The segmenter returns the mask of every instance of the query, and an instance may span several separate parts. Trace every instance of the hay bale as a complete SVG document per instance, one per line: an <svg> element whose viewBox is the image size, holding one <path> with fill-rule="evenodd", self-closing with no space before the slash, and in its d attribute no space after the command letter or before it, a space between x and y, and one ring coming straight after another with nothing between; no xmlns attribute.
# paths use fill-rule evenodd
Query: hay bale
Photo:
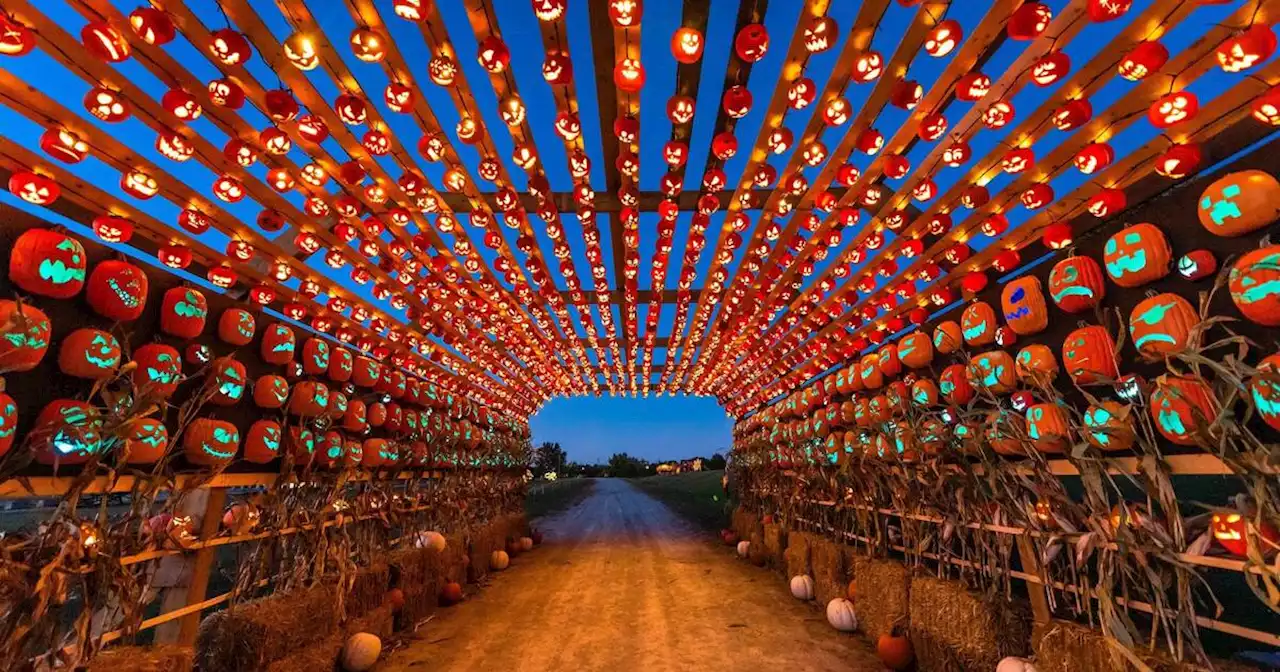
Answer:
<svg viewBox="0 0 1280 672"><path fill-rule="evenodd" d="M845 597L847 593L848 575L846 568L844 547L823 537L816 537L810 541L810 560L811 572L815 585L815 598L820 605L825 605L831 600L838 597Z"/></svg>
<svg viewBox="0 0 1280 672"><path fill-rule="evenodd" d="M332 584L320 584L308 589L292 591L244 603L210 615L201 621L195 648L195 659L202 672L236 672L259 669L276 660L321 641L337 631L339 619L336 610L335 589Z"/></svg>
<svg viewBox="0 0 1280 672"><path fill-rule="evenodd" d="M802 532L791 532L787 537L787 546L784 552L785 567L788 579L795 576L810 573L810 547L814 535Z"/></svg>
<svg viewBox="0 0 1280 672"><path fill-rule="evenodd" d="M154 646L122 646L108 649L100 653L89 662L85 672L191 672L194 668L194 650L190 647L174 645L156 645Z"/></svg>
<svg viewBox="0 0 1280 672"><path fill-rule="evenodd" d="M994 669L1001 659L1008 656L1027 656L1030 649L1030 609L1026 603L994 599L970 592L960 582L928 576L916 576L911 579L909 595L910 637L920 669L943 672ZM1072 669L1093 669L1086 667L1076 667Z"/></svg>
<svg viewBox="0 0 1280 672"><path fill-rule="evenodd" d="M1039 672L1074 672L1078 670L1089 670L1093 672L1130 672L1135 669L1115 648L1101 631L1078 623L1054 619L1051 623L1035 625L1032 634L1032 644L1035 654L1035 663ZM1193 663L1172 661L1166 652L1139 651L1139 659L1150 668L1159 672L1208 672L1211 668ZM1257 668L1239 662L1212 660L1214 672L1256 672Z"/></svg>
<svg viewBox="0 0 1280 672"><path fill-rule="evenodd" d="M909 623L910 576L908 571L900 562L874 559L859 555L853 558L853 574L857 582L857 592L855 606L860 628L874 643L882 634L889 634L895 625L905 625Z"/></svg>
<svg viewBox="0 0 1280 672"><path fill-rule="evenodd" d="M358 570L354 576L351 587L346 596L344 607L348 617L359 617L377 608L383 604L387 592L390 587L389 567L384 563Z"/></svg>
<svg viewBox="0 0 1280 672"><path fill-rule="evenodd" d="M781 524L777 523L763 525L763 546L768 559L769 566L780 570L786 567L784 552L786 545L786 533Z"/></svg>
<svg viewBox="0 0 1280 672"><path fill-rule="evenodd" d="M731 519L731 529L737 534L740 539L749 540L763 537L763 528L759 514L739 506L734 512Z"/></svg>
<svg viewBox="0 0 1280 672"><path fill-rule="evenodd" d="M392 620L393 616L390 606L378 607L361 618L351 620L343 626L341 631L330 636L323 641L304 648L273 662L265 668L266 672L326 671L339 669L339 658L343 647L348 637L359 632L366 632L376 635L386 643L393 634Z"/></svg>

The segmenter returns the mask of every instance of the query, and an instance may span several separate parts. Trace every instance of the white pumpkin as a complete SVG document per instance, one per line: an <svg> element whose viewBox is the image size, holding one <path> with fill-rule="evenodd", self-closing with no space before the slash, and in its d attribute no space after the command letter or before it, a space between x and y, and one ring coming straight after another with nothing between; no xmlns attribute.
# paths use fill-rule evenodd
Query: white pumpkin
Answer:
<svg viewBox="0 0 1280 672"><path fill-rule="evenodd" d="M790 590L794 598L805 601L814 599L814 581L812 577L808 575L798 575L791 578L790 583Z"/></svg>
<svg viewBox="0 0 1280 672"><path fill-rule="evenodd" d="M1036 669L1032 662L1026 659L1017 657L1006 657L999 662L995 672L1036 672Z"/></svg>
<svg viewBox="0 0 1280 672"><path fill-rule="evenodd" d="M853 603L844 598L835 598L828 603L826 609L826 616L831 626L842 632L853 632L859 627Z"/></svg>
<svg viewBox="0 0 1280 672"><path fill-rule="evenodd" d="M427 532L420 532L415 544L417 548L429 548L440 552L444 551L447 546L447 541L443 534L436 531L429 531Z"/></svg>
<svg viewBox="0 0 1280 672"><path fill-rule="evenodd" d="M494 570L504 570L510 565L510 559L508 554L502 550L492 551L490 563L490 568Z"/></svg>
<svg viewBox="0 0 1280 672"><path fill-rule="evenodd" d="M381 653L382 645L379 637L370 633L361 632L353 635L347 640L342 650L340 660L342 668L347 672L364 672L371 669L377 661Z"/></svg>
<svg viewBox="0 0 1280 672"><path fill-rule="evenodd" d="M750 541L740 541L737 545L737 552L738 556L744 558L748 556L750 547Z"/></svg>
<svg viewBox="0 0 1280 672"><path fill-rule="evenodd" d="M526 536L519 539L519 543L521 550L526 552L532 550L534 544L532 538Z"/></svg>

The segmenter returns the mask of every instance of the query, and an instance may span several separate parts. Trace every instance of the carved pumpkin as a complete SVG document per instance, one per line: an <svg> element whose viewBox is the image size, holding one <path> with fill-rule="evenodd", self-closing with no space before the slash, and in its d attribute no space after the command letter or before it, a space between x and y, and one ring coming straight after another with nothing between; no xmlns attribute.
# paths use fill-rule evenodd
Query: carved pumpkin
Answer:
<svg viewBox="0 0 1280 672"><path fill-rule="evenodd" d="M183 339L194 339L203 332L208 312L207 300L201 291L192 288L176 287L165 291L162 302L160 325L162 332Z"/></svg>
<svg viewBox="0 0 1280 672"><path fill-rule="evenodd" d="M1062 351L1062 363L1068 374L1076 384L1086 385L1111 381L1119 378L1119 373L1114 341L1105 328L1097 325L1090 325L1078 329L1072 332L1064 339Z"/></svg>
<svg viewBox="0 0 1280 672"><path fill-rule="evenodd" d="M19 288L31 293L58 299L67 299L75 296L85 285L87 259L83 246L76 240L60 232L43 229L28 229L17 238L11 251L9 267L9 277Z"/></svg>
<svg viewBox="0 0 1280 672"><path fill-rule="evenodd" d="M346 382L352 378L354 367L354 356L351 351L344 348L339 347L332 350L328 370L328 375L331 380L335 382Z"/></svg>
<svg viewBox="0 0 1280 672"><path fill-rule="evenodd" d="M289 386L284 377L276 375L267 375L258 378L254 385L253 399L257 407L265 409L275 409L283 407L289 396Z"/></svg>
<svg viewBox="0 0 1280 672"><path fill-rule="evenodd" d="M876 356L878 366L882 374L887 378L891 378L896 376L902 371L902 366L897 354L897 348L892 345L888 345L879 349Z"/></svg>
<svg viewBox="0 0 1280 672"><path fill-rule="evenodd" d="M352 432L361 432L368 428L367 411L366 403L358 399L352 399L349 403L348 409L344 415L342 425L343 429Z"/></svg>
<svg viewBox="0 0 1280 672"><path fill-rule="evenodd" d="M387 406L381 402L375 402L368 405L368 411L367 416L369 425L373 427L382 427L385 423L387 419Z"/></svg>
<svg viewBox="0 0 1280 672"><path fill-rule="evenodd" d="M1066 414L1061 406L1056 403L1042 403L1030 406L1026 415L1028 436L1037 450L1043 453L1063 453L1072 443L1069 423Z"/></svg>
<svg viewBox="0 0 1280 672"><path fill-rule="evenodd" d="M1172 253L1167 239L1162 230L1152 224L1140 223L1125 228L1110 237L1104 247L1104 262L1107 273L1113 282L1122 287L1133 288L1159 280L1169 273L1172 257Z"/></svg>
<svg viewBox="0 0 1280 672"><path fill-rule="evenodd" d="M330 398L330 391L323 383L308 381L298 382L293 388L288 409L290 413L306 418L317 417L326 414Z"/></svg>
<svg viewBox="0 0 1280 672"><path fill-rule="evenodd" d="M1229 552L1239 557L1248 557L1251 547L1265 557L1272 555L1280 544L1280 533L1266 520L1261 520L1255 529L1250 529L1255 521L1240 512L1228 509L1213 512L1211 519L1211 529L1214 539Z"/></svg>
<svg viewBox="0 0 1280 672"><path fill-rule="evenodd" d="M127 464L136 465L154 464L163 458L168 447L169 437L167 428L160 420L149 418L143 418L134 422L126 434L124 442L124 460Z"/></svg>
<svg viewBox="0 0 1280 672"><path fill-rule="evenodd" d="M316 442L314 457L316 464L324 468L330 468L343 462L345 450L345 440L340 432L332 430L322 435Z"/></svg>
<svg viewBox="0 0 1280 672"><path fill-rule="evenodd" d="M994 309L988 303L981 301L975 301L964 310L960 324L964 341L968 345L978 347L989 345L995 341L995 333L998 323Z"/></svg>
<svg viewBox="0 0 1280 672"><path fill-rule="evenodd" d="M85 463L103 450L103 419L97 408L84 402L67 399L58 399L47 404L38 415L30 435L36 462L47 465L71 465Z"/></svg>
<svg viewBox="0 0 1280 672"><path fill-rule="evenodd" d="M1202 379L1164 375L1156 379L1149 403L1150 412L1158 430L1167 439L1179 445L1200 445L1203 440L1207 444L1207 430L1217 417L1216 404L1212 390Z"/></svg>
<svg viewBox="0 0 1280 672"><path fill-rule="evenodd" d="M1015 359L1015 369L1019 379L1028 383L1042 385L1048 385L1057 375L1059 370L1057 361L1052 351L1048 346L1041 344L1031 344L1021 349Z"/></svg>
<svg viewBox="0 0 1280 672"><path fill-rule="evenodd" d="M18 418L18 411L16 403L11 397L3 392L0 392L0 457L6 454L12 446L16 433Z"/></svg>
<svg viewBox="0 0 1280 672"><path fill-rule="evenodd" d="M274 323L266 328L261 341L260 352L261 359L265 362L276 365L285 365L293 361L296 344L296 338L294 332L288 327L281 323Z"/></svg>
<svg viewBox="0 0 1280 672"><path fill-rule="evenodd" d="M209 398L210 403L221 406L230 406L236 404L243 396L248 383L246 370L243 364L231 357L223 357L211 363L211 382L212 394Z"/></svg>
<svg viewBox="0 0 1280 672"><path fill-rule="evenodd" d="M921 331L916 331L903 338L897 346L897 356L901 363L913 369L919 369L927 366L932 362L934 355L934 347L928 335Z"/></svg>
<svg viewBox="0 0 1280 672"><path fill-rule="evenodd" d="M1049 277L1049 289L1052 300L1060 308L1069 313L1077 313L1093 308L1105 297L1105 286L1101 268L1093 258L1084 256L1072 256L1059 261L1052 270Z"/></svg>
<svg viewBox="0 0 1280 672"><path fill-rule="evenodd" d="M381 374L381 365L376 361L367 357L357 357L354 364L352 377L354 384L360 387L372 388L378 381Z"/></svg>
<svg viewBox="0 0 1280 672"><path fill-rule="evenodd" d="M51 322L47 315L35 307L9 300L0 300L0 372L20 372L32 370L40 363L48 349L51 331Z"/></svg>
<svg viewBox="0 0 1280 672"><path fill-rule="evenodd" d="M873 354L867 354L859 361L859 376L864 388L870 390L874 390L883 386L884 382L884 375L879 366L879 361L877 356Z"/></svg>
<svg viewBox="0 0 1280 672"><path fill-rule="evenodd" d="M958 405L965 405L975 397L975 391L969 382L966 373L966 366L959 364L955 364L945 368L939 378L939 388L944 398L949 404Z"/></svg>
<svg viewBox="0 0 1280 672"><path fill-rule="evenodd" d="M1005 320L1015 333L1022 335L1031 335L1042 331L1048 326L1048 316L1040 281L1036 276L1027 275L1006 284L1002 291L1001 302Z"/></svg>
<svg viewBox="0 0 1280 672"><path fill-rule="evenodd" d="M1086 427L1085 438L1090 444L1104 451L1122 451L1131 449L1137 438L1133 423L1131 406L1108 400L1088 407L1084 414L1083 420Z"/></svg>
<svg viewBox="0 0 1280 672"><path fill-rule="evenodd" d="M83 328L72 332L63 340L59 353L59 367L64 374L75 377L97 380L108 378L114 375L120 364L122 353L118 340L111 334L97 329Z"/></svg>
<svg viewBox="0 0 1280 672"><path fill-rule="evenodd" d="M316 440L314 432L305 427L286 427L284 431L284 439L283 450L292 456L296 467L304 468L310 465L314 458Z"/></svg>
<svg viewBox="0 0 1280 672"><path fill-rule="evenodd" d="M187 461L193 464L205 466L220 466L230 462L238 451L240 440L239 432L233 423L207 418L195 418L187 428L183 436L184 455Z"/></svg>
<svg viewBox="0 0 1280 672"><path fill-rule="evenodd" d="M362 449L362 466L372 469L394 466L399 460L396 444L381 438L370 438L363 441Z"/></svg>
<svg viewBox="0 0 1280 672"><path fill-rule="evenodd" d="M995 394L1005 394L1014 390L1017 382L1014 358L1002 350L996 350L977 355L971 358L966 368L965 375L969 384L975 388L981 388Z"/></svg>
<svg viewBox="0 0 1280 672"><path fill-rule="evenodd" d="M1280 246L1269 246L1244 254L1233 266L1229 275L1228 286L1233 303L1244 316L1251 321L1264 326L1280 326Z"/></svg>
<svg viewBox="0 0 1280 672"><path fill-rule="evenodd" d="M1274 429L1280 430L1280 354L1273 354L1263 359L1257 366L1258 373L1250 380L1249 385L1250 397L1261 419Z"/></svg>
<svg viewBox="0 0 1280 672"><path fill-rule="evenodd" d="M931 378L922 378L912 383L911 394L911 400L914 405L921 408L926 408L937 404L939 393L938 385Z"/></svg>
<svg viewBox="0 0 1280 672"><path fill-rule="evenodd" d="M131 321L138 318L145 307L149 285L148 278L142 269L125 261L107 260L98 264L89 275L86 285L86 298L91 308L100 315L108 319L118 321Z"/></svg>
<svg viewBox="0 0 1280 672"><path fill-rule="evenodd" d="M998 454L1007 455L1025 455L1025 451L1021 437L1027 436L1027 427L1026 418L1021 414L1002 409L994 409L987 415L986 429L984 435L991 449Z"/></svg>
<svg viewBox="0 0 1280 672"><path fill-rule="evenodd" d="M1134 307L1129 319L1129 329L1136 348L1145 359L1154 361L1187 348L1193 327L1200 322L1197 312L1186 299L1176 294L1164 293L1147 298Z"/></svg>
<svg viewBox="0 0 1280 672"><path fill-rule="evenodd" d="M1205 229L1219 236L1234 237L1243 235L1270 225L1280 214L1280 182L1268 173L1257 170L1246 170L1227 175L1210 184L1202 193L1197 210L1200 222Z"/></svg>
<svg viewBox="0 0 1280 672"><path fill-rule="evenodd" d="M235 346L244 346L251 342L256 331L256 322L253 314L246 310L238 308L228 308L223 311L219 319L218 330L218 338L228 344Z"/></svg>
<svg viewBox="0 0 1280 672"><path fill-rule="evenodd" d="M136 366L132 373L132 381L136 394L140 396L150 394L165 399L173 394L182 378L181 361L177 350L167 345L151 343L134 350L134 362Z"/></svg>
<svg viewBox="0 0 1280 672"><path fill-rule="evenodd" d="M279 456L283 434L280 424L274 420L260 419L253 423L245 435L244 446L244 459L248 462L256 464L267 464Z"/></svg>
<svg viewBox="0 0 1280 672"><path fill-rule="evenodd" d="M959 324L953 321L944 321L935 328L932 338L932 342L937 352L944 355L953 353L964 344L963 332Z"/></svg>
<svg viewBox="0 0 1280 672"><path fill-rule="evenodd" d="M325 374L329 369L331 361L331 352L329 344L325 341L311 336L304 343L301 358L303 369L306 374L316 376Z"/></svg>

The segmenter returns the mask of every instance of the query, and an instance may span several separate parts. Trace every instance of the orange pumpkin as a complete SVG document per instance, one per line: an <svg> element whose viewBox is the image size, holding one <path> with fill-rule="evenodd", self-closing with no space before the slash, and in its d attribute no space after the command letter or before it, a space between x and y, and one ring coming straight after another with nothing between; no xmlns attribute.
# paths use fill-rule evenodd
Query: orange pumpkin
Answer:
<svg viewBox="0 0 1280 672"><path fill-rule="evenodd" d="M267 409L275 409L283 407L289 396L289 385L284 377L276 375L267 375L259 378L255 381L253 396L255 404L260 408Z"/></svg>
<svg viewBox="0 0 1280 672"><path fill-rule="evenodd" d="M900 381L895 381L886 386L885 395L888 402L892 415L899 416L906 412L910 403L910 393L904 382Z"/></svg>
<svg viewBox="0 0 1280 672"><path fill-rule="evenodd" d="M104 449L103 419L97 408L79 400L59 399L47 404L38 415L30 435L36 462L46 465L72 465L86 463Z"/></svg>
<svg viewBox="0 0 1280 672"><path fill-rule="evenodd" d="M311 337L304 341L301 360L304 372L308 375L323 375L329 370L331 359L331 352L329 344L323 340L315 337Z"/></svg>
<svg viewBox="0 0 1280 672"><path fill-rule="evenodd" d="M848 377L849 369L845 368L837 371L834 377L836 392L840 395L846 395L853 392L848 383Z"/></svg>
<svg viewBox="0 0 1280 672"><path fill-rule="evenodd" d="M1041 344L1032 344L1021 349L1015 359L1016 372L1019 379L1026 383L1044 385L1050 384L1057 375L1059 370L1057 361L1052 351L1048 346Z"/></svg>
<svg viewBox="0 0 1280 672"><path fill-rule="evenodd" d="M897 671L906 670L910 668L915 659L912 645L908 637L889 634L881 634L877 642L877 654L883 664L890 669Z"/></svg>
<svg viewBox="0 0 1280 672"><path fill-rule="evenodd" d="M342 463L344 458L345 440L341 433L331 429L319 438L315 450L315 463L324 468L329 468Z"/></svg>
<svg viewBox="0 0 1280 672"><path fill-rule="evenodd" d="M1075 383L1083 385L1103 383L1117 379L1119 374L1114 342L1105 328L1097 325L1090 325L1078 329L1070 333L1063 342L1062 361L1068 374Z"/></svg>
<svg viewBox="0 0 1280 672"><path fill-rule="evenodd" d="M367 412L367 408L365 403L358 399L354 399L349 402L349 407L343 418L343 429L352 432L359 432L363 431L368 427Z"/></svg>
<svg viewBox="0 0 1280 672"><path fill-rule="evenodd" d="M1275 221L1280 214L1280 182L1268 173L1258 170L1245 170L1226 175L1207 186L1202 193L1197 211L1200 222L1205 229L1216 235L1227 237L1237 237L1263 228Z"/></svg>
<svg viewBox="0 0 1280 672"><path fill-rule="evenodd" d="M1131 415L1132 407L1118 402L1106 400L1094 405L1090 405L1084 414L1083 420L1086 428L1084 432L1085 438L1090 444L1104 451L1122 451L1131 449L1136 440L1136 433Z"/></svg>
<svg viewBox="0 0 1280 672"><path fill-rule="evenodd" d="M1110 237L1104 247L1104 265L1111 280L1121 287L1134 288L1156 281L1168 275L1171 266L1172 252L1168 241L1163 231L1151 223L1139 223L1125 228Z"/></svg>
<svg viewBox="0 0 1280 672"><path fill-rule="evenodd" d="M303 381L298 383L293 387L288 409L290 413L306 418L319 417L327 412L330 396L329 389L322 383L310 381Z"/></svg>
<svg viewBox="0 0 1280 672"><path fill-rule="evenodd" d="M931 378L922 378L913 383L911 391L911 399L913 404L921 408L927 408L936 404L939 396L939 390L937 385Z"/></svg>
<svg viewBox="0 0 1280 672"><path fill-rule="evenodd" d="M136 394L141 395L151 394L165 399L173 394L182 379L181 361L177 350L165 344L152 343L144 345L134 351L134 362L136 366L132 373L132 382Z"/></svg>
<svg viewBox="0 0 1280 672"><path fill-rule="evenodd" d="M878 367L883 375L887 378L892 378L898 375L902 371L902 366L897 354L897 348L893 345L887 345L880 348L876 355Z"/></svg>
<svg viewBox="0 0 1280 672"><path fill-rule="evenodd" d="M203 332L208 312L207 298L197 289L182 287L174 287L165 292L162 302L160 325L161 331L181 339L194 339Z"/></svg>
<svg viewBox="0 0 1280 672"><path fill-rule="evenodd" d="M984 389L994 394L1005 394L1011 392L1015 389L1017 380L1014 360L1008 353L1002 350L996 350L976 355L970 359L965 374L970 385L976 388Z"/></svg>
<svg viewBox="0 0 1280 672"><path fill-rule="evenodd" d="M83 328L72 332L63 340L59 353L59 367L64 374L75 377L97 380L113 377L120 364L122 354L120 344L114 336L104 331L88 328Z"/></svg>
<svg viewBox="0 0 1280 672"><path fill-rule="evenodd" d="M212 395L208 398L211 404L222 406L232 406L239 402L244 395L248 382L247 372L243 364L230 356L220 358L211 363L211 379Z"/></svg>
<svg viewBox="0 0 1280 672"><path fill-rule="evenodd" d="M195 418L187 428L183 436L184 455L189 463L205 466L218 466L227 464L234 458L239 447L240 438L238 430L233 423L207 418Z"/></svg>
<svg viewBox="0 0 1280 672"><path fill-rule="evenodd" d="M1249 382L1250 398L1261 419L1274 429L1280 430L1280 354L1272 354L1261 361L1256 368L1258 372Z"/></svg>
<svg viewBox="0 0 1280 672"><path fill-rule="evenodd" d="M1273 245L1244 254L1233 266L1229 275L1228 286L1233 303L1246 319L1264 326L1280 326L1280 246Z"/></svg>
<svg viewBox="0 0 1280 672"><path fill-rule="evenodd" d="M314 458L316 437L313 431L305 427L285 428L283 450L292 456L295 467L304 468L310 465Z"/></svg>
<svg viewBox="0 0 1280 672"><path fill-rule="evenodd" d="M296 345L296 338L294 332L288 327L280 323L274 323L266 328L262 338L260 347L261 359L267 363L277 365L285 365L293 361Z"/></svg>
<svg viewBox="0 0 1280 672"><path fill-rule="evenodd" d="M1131 312L1129 320L1129 329L1137 350L1146 360L1157 360L1186 349L1193 329L1200 321L1198 313L1185 298L1173 293L1163 293L1148 298L1137 304Z"/></svg>
<svg viewBox="0 0 1280 672"><path fill-rule="evenodd" d="M1019 335L1030 335L1038 333L1047 328L1048 316L1045 299L1039 279L1032 275L1027 275L1006 284L1002 291L1001 300L1002 310L1005 319L1010 328Z"/></svg>
<svg viewBox="0 0 1280 672"><path fill-rule="evenodd" d="M256 332L256 323L253 314L244 309L236 308L228 308L223 311L219 319L217 331L219 339L228 344L235 346L244 346L251 342Z"/></svg>
<svg viewBox="0 0 1280 672"><path fill-rule="evenodd" d="M955 364L945 368L939 378L939 387L944 399L950 404L963 405L972 400L975 395L975 391L967 379L966 366L959 364Z"/></svg>
<svg viewBox="0 0 1280 672"><path fill-rule="evenodd" d="M864 390L865 386L862 382L858 367L858 362L853 362L845 370L846 383L851 393Z"/></svg>
<svg viewBox="0 0 1280 672"><path fill-rule="evenodd" d="M114 321L132 321L137 319L145 309L149 288L149 281L145 272L139 267L124 261L114 260L107 260L98 264L89 275L86 285L86 298L89 305L97 314Z"/></svg>
<svg viewBox="0 0 1280 672"><path fill-rule="evenodd" d="M48 349L52 325L47 315L38 309L28 304L22 304L9 300L0 300L0 372L20 372L32 370L40 363Z"/></svg>
<svg viewBox="0 0 1280 672"><path fill-rule="evenodd" d="M1042 403L1033 405L1026 412L1027 434L1035 448L1042 453L1060 454L1072 445L1070 425L1062 407L1055 403Z"/></svg>
<svg viewBox="0 0 1280 672"><path fill-rule="evenodd" d="M246 461L256 464L265 464L271 462L279 456L282 439L282 432L280 424L274 420L260 419L252 424L246 434L244 444L244 457Z"/></svg>
<svg viewBox="0 0 1280 672"><path fill-rule="evenodd" d="M328 375L331 380L335 382L345 382L350 380L353 374L354 362L354 357L351 351L340 347L332 349L328 370Z"/></svg>
<svg viewBox="0 0 1280 672"><path fill-rule="evenodd" d="M370 438L363 441L362 452L362 465L367 468L374 469L393 466L400 460L396 449L396 445L383 438Z"/></svg>
<svg viewBox="0 0 1280 672"><path fill-rule="evenodd" d="M161 421L150 418L142 418L133 423L126 434L124 442L125 462L132 465L140 465L153 464L162 459L168 447L169 437L167 428Z"/></svg>
<svg viewBox="0 0 1280 672"><path fill-rule="evenodd" d="M1025 417L1020 414L1002 409L995 409L990 412L987 417L985 437L992 450L998 454L1007 455L1025 455L1022 438L1027 436L1027 426Z"/></svg>
<svg viewBox="0 0 1280 672"><path fill-rule="evenodd" d="M375 402L368 405L368 412L367 416L369 425L373 427L381 427L385 424L387 417L387 412L386 405L381 402Z"/></svg>
<svg viewBox="0 0 1280 672"><path fill-rule="evenodd" d="M1051 299L1061 309L1069 313L1077 313L1094 308L1105 296L1105 284L1100 266L1092 257L1082 256L1072 256L1061 260L1054 267L1049 276L1049 290Z"/></svg>
<svg viewBox="0 0 1280 672"><path fill-rule="evenodd" d="M13 398L3 392L0 392L0 456L4 455L10 450L15 439L18 419L18 408Z"/></svg>
<svg viewBox="0 0 1280 672"><path fill-rule="evenodd" d="M945 355L953 353L961 347L964 342L962 329L959 324L953 321L944 321L935 328L932 338L932 342L937 352Z"/></svg>
<svg viewBox="0 0 1280 672"><path fill-rule="evenodd" d="M988 303L981 301L975 301L967 306L963 313L960 325L965 343L971 346L978 347L989 345L995 341L995 334L998 323L994 309Z"/></svg>
<svg viewBox="0 0 1280 672"><path fill-rule="evenodd" d="M15 241L10 255L9 276L12 282L24 291L57 299L70 299L80 292L86 282L87 256L80 242L63 233L51 230L35 228L24 231Z"/></svg>
<svg viewBox="0 0 1280 672"><path fill-rule="evenodd" d="M859 374L864 388L870 390L874 390L883 386L884 382L884 375L879 366L879 361L877 356L873 354L868 354L861 359L859 365Z"/></svg>
<svg viewBox="0 0 1280 672"><path fill-rule="evenodd" d="M361 356L356 358L354 366L352 380L356 386L370 388L376 385L381 375L381 365L376 361L370 358Z"/></svg>
<svg viewBox="0 0 1280 672"><path fill-rule="evenodd" d="M1217 418L1217 403L1212 390L1203 379L1165 375L1156 379L1150 399L1149 410L1158 430L1167 439L1178 445L1200 445L1209 443L1208 431Z"/></svg>
<svg viewBox="0 0 1280 672"><path fill-rule="evenodd" d="M918 369L926 367L932 362L934 355L934 347L928 335L921 331L916 331L904 337L897 346L897 356L901 363L912 369Z"/></svg>

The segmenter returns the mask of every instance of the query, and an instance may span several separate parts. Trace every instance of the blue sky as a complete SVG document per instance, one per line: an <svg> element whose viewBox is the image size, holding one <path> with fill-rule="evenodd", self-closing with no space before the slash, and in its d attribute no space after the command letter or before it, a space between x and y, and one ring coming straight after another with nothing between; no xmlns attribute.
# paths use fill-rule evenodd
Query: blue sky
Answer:
<svg viewBox="0 0 1280 672"><path fill-rule="evenodd" d="M533 418L536 440L560 440L574 459L592 461L621 449L647 457L672 457L709 452L729 444L729 423L712 400L678 398L555 400ZM564 146L555 134L552 90L541 78L543 43L528 0L495 0L499 31L512 51L511 70L526 107L535 142L554 190L571 189ZM665 170L660 153L672 130L664 108L675 87L676 65L669 48L670 36L681 23L681 2L647 2L641 32L641 56L648 76L641 103L641 189L654 189ZM106 125L90 117L79 102L91 85L39 50L23 58L3 60L4 67L53 96L86 123L106 130L139 154L207 195L215 174L195 161L178 164L161 157L154 148L155 132L137 119ZM692 187L701 182L730 55L738 0L713 0L685 182ZM444 168L417 157L416 144L422 133L411 117L390 112L380 94L389 80L383 67L355 60L345 41L356 25L344 2L313 0L306 3L372 102L416 161L414 167L438 186ZM748 85L756 104L736 128L742 151L725 166L729 184L736 184L760 129L802 2L771 2L764 21L773 39L768 55L753 68ZM602 142L613 142L612 129L600 129L586 1L572 0L564 28L573 63L585 147L593 163L591 183L598 190L605 189ZM513 139L497 114L497 97L475 57L478 41L461 2L438 2L442 19L498 153L519 188L524 188L524 173L510 162ZM422 93L474 177L481 156L475 148L457 141L453 129L460 116L446 91L430 83L425 67L431 55L416 26L393 16L390 0L378 0L382 14ZM116 170L93 158L64 168L165 222L175 223L179 207L160 198L141 203L122 194ZM1064 49L1074 64L1083 63L1156 0L1137 0L1127 18L1090 26ZM1206 5L1160 39L1174 55L1241 4ZM829 12L841 29L836 47L809 60L805 74L824 87L861 3L833 2ZM890 4L871 43L889 58L917 9ZM180 37L164 49L204 83L220 75L199 47ZM350 269L331 270L318 252L309 262L314 269L384 310L395 321L405 315L349 279ZM42 126L6 108L0 108L0 122L6 136L35 151ZM113 67L157 101L170 88L133 58ZM641 220L639 286L648 290L657 215L645 214ZM590 278L577 216L565 213L562 219L578 277ZM36 4L75 37L87 20L61 0L48 0ZM1119 154L1157 139L1156 128L1138 122L1110 140ZM950 59L929 57L921 51L905 75L927 85L941 74ZM677 223L666 287L674 290L679 276L676 265L687 243L691 213L682 213ZM273 1L250 0L278 41L294 31ZM1188 87L1206 102L1238 81L1214 69ZM1027 43L1007 41L982 70L996 78L1010 66ZM1114 76L1092 99L1095 115L1135 85ZM227 25L214 0L189 0L187 4L211 31ZM1033 110L1056 89L1027 85L1012 100L1018 110ZM888 106L872 125L890 138L910 113ZM978 158L1005 143L1005 132L985 130L969 143ZM305 74L328 101L338 96L339 88L322 68ZM248 199L222 208L253 226L260 206ZM785 123L799 138L818 106L787 113ZM206 116L191 127L219 148L228 139ZM248 65L251 74L270 89L278 80L257 53ZM1069 169L1051 182L1058 194L1067 194L1087 178ZM607 258L614 242L609 237L609 214L598 217L612 287L618 284ZM942 170L934 177L943 193L967 172L967 168ZM871 85L851 85L844 94L857 110L872 90ZM261 112L248 105L239 114L257 130L270 125ZM982 17L980 12L951 11L968 34ZM1035 149L1042 156L1068 136L1052 131ZM954 123L972 104L954 100L942 112ZM670 333L675 306L664 306L658 325L660 336ZM695 287L702 286L713 253L710 247L701 255ZM914 166L929 152L934 143L918 143L908 155ZM332 137L322 146L339 163L348 157ZM825 130L822 140L834 149L847 127ZM213 229L200 238L220 250L228 239ZM48 217L52 215L3 193L0 200ZM463 226L488 263L495 257L468 226ZM550 239L535 225L543 257L552 261ZM393 178L404 170L388 156L378 160ZM288 156L299 167L311 159L297 145ZM138 6L137 0L112 0L123 14ZM1017 208L1009 215L1014 228L1026 220L1026 211ZM857 152L850 161L864 170L873 159ZM989 184L993 194L1014 177L1001 175ZM812 282L837 257L833 253L806 282ZM712 217L709 240L724 220L721 212ZM654 365L667 361L666 350L657 350ZM297 192L285 196L296 207L303 201ZM266 169L259 163L249 171L260 178ZM855 226L842 233L846 242L858 233ZM515 233L504 228L508 244L514 247ZM770 159L780 169L790 155ZM637 316L643 338L645 306ZM1059 12L1067 0L1046 3ZM614 322L621 328L621 311L614 307ZM729 266L732 273L742 255L741 249ZM563 290L563 279L553 272L552 279ZM574 318L570 327L586 336ZM492 192L496 187L481 181L481 188ZM820 169L807 168L811 181Z"/></svg>

